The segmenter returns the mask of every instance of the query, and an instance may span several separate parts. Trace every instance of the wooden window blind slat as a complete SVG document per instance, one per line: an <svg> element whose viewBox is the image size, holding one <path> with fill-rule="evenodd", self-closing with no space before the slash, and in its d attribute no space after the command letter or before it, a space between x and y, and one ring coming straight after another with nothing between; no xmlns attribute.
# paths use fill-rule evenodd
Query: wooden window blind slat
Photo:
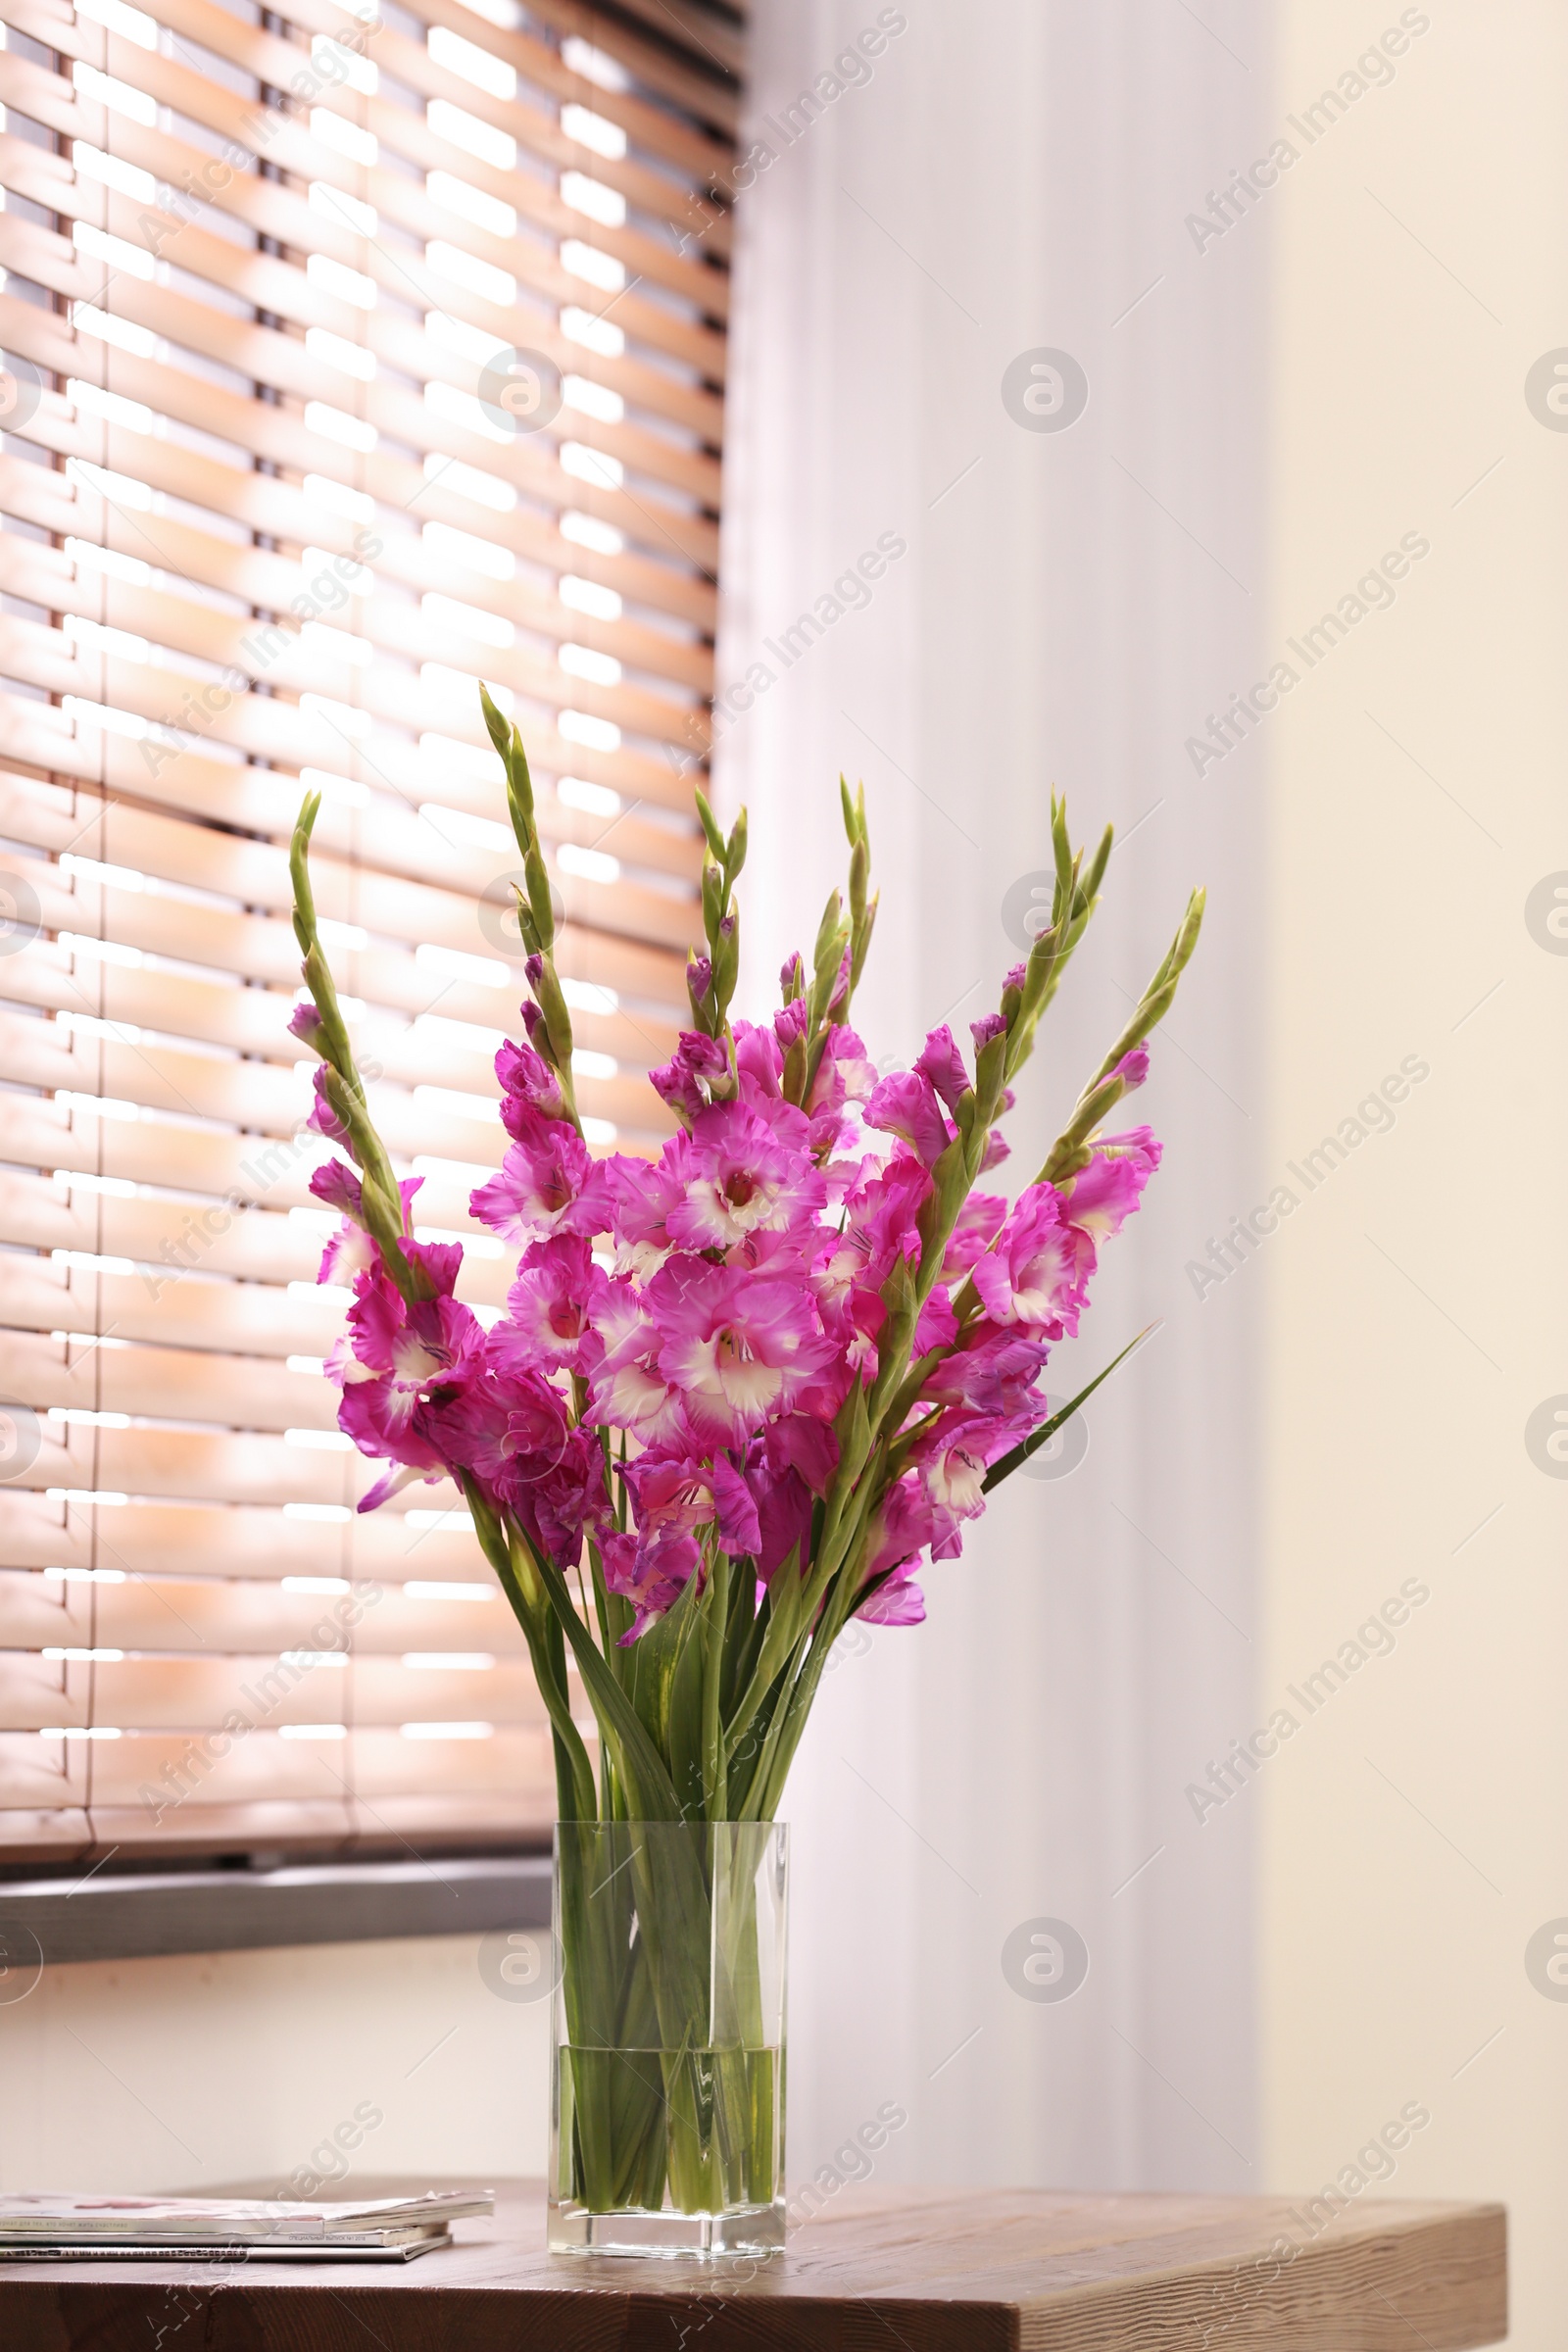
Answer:
<svg viewBox="0 0 1568 2352"><path fill-rule="evenodd" d="M120 1114L134 1107L122 1103L106 1119L87 1115L77 1102L18 1093L8 1102L6 1143L14 1164L170 1193L172 1187L199 1197L194 1211L230 1215L262 1203L281 1211L313 1204L307 1182L318 1156L299 1140L190 1126L168 1126ZM419 1199L421 1215L443 1230L464 1231L473 1178L463 1169L446 1172L430 1160ZM185 1230L185 1209L169 1217L169 1234L177 1239Z"/></svg>
<svg viewBox="0 0 1568 2352"><path fill-rule="evenodd" d="M270 993L203 984L183 976L106 964L89 956L78 960L73 951L43 946L17 957L6 981L13 999L57 1014L82 1013L120 1027L167 1032L176 1027L192 1038L260 1058L278 1057L277 1030L289 1007ZM441 1032L362 1030L363 1049L389 1079L406 1086L443 1085L452 1091L496 1098L492 1053L461 1036L461 1023L448 1014ZM625 1117L633 1124L644 1116L640 1088L626 1099ZM578 1042L595 1052L596 1023L584 1014ZM306 1056L288 1057L288 1066L297 1068ZM584 1075L585 1089L597 1082Z"/></svg>
<svg viewBox="0 0 1568 2352"><path fill-rule="evenodd" d="M174 1499L194 1494L210 1500L260 1503L282 1492L298 1502L351 1507L374 1483L374 1470L356 1453L311 1450L264 1433L220 1434L161 1428L123 1429L46 1421L36 1458L14 1482L44 1492L142 1494L153 1499ZM70 1283L60 1285L59 1309L68 1322L96 1307L91 1289L101 1282L110 1308L122 1302L129 1284L74 1272ZM418 1507L451 1508L459 1505L458 1490L449 1481L419 1489Z"/></svg>
<svg viewBox="0 0 1568 2352"><path fill-rule="evenodd" d="M476 701L480 677L513 705L533 757L591 1141L654 1151L668 1125L645 1075L674 1049L702 851L689 792L708 744L722 454L728 221L687 234L728 177L742 18L693 0L660 11L539 4L502 30L456 0L393 1L369 24L325 0L156 0L146 40L60 0L0 0L0 352L19 396L0 417L0 1086L7 1100L0 1171L0 1858L540 1840L553 1811L550 1740L517 1633L448 1481L408 1489L368 1518L353 1507L380 1473L340 1439L321 1362L342 1331L345 1295L313 1282L327 1225L308 1187L328 1147L307 1130L309 1061L285 1026L298 990L285 850L302 790L323 789L315 880L377 1117L430 1230L468 1242L461 1293L484 1315L501 1311L512 1267L466 1208L473 1181L502 1157L493 1047L514 1022L522 949L506 917L517 858ZM513 432L484 368L518 353L542 369L546 408Z"/></svg>
<svg viewBox="0 0 1568 2352"><path fill-rule="evenodd" d="M570 612L524 582L493 579L461 564L443 546L408 536L406 544L384 541L374 563L376 573L416 591L442 594L551 640L584 642L642 669L656 668L704 694L711 692L712 659L710 648L623 620ZM293 598L310 588L311 568L264 547L242 547L166 513L159 517L158 548L166 568L197 589L212 587L265 609L287 612ZM133 516L67 474L0 458L0 511L61 536L85 538L135 560L142 560L148 537ZM425 615L373 608L364 615L362 633L390 651L416 658L429 641ZM317 571L330 576L321 556L341 556L356 564L354 533L324 533L342 543L312 550ZM161 469L181 484L175 495L190 498L190 466L172 464ZM103 595L123 594L124 583L99 576Z"/></svg>
<svg viewBox="0 0 1568 2352"><path fill-rule="evenodd" d="M267 157L307 180L338 188L360 202L372 202L416 234L435 211L421 192L377 165L352 165L318 134L284 116L276 123L178 59L146 52L117 33L75 21L68 11L58 20L28 0L2 0L0 19L124 82L132 78L173 116L222 134L231 144L255 149L264 132ZM595 220L593 241L635 277L652 279L690 301L700 318L723 315L728 295L723 283L708 283L701 266L681 259L674 246ZM205 48L285 87L311 66L309 49L246 31L225 10L188 7L182 12ZM406 144L422 170L458 161L447 142L372 99L354 100L324 78L313 97L313 110L335 115L387 139L394 152ZM444 73L407 45L397 61L422 84L421 94L446 99L527 146L533 125L528 110L496 101L464 77ZM505 199L548 234L566 241L582 233L586 218L520 179L513 179ZM557 269L555 283L571 299L581 297L581 274ZM444 209L430 233L465 241ZM462 176L475 185L484 161L469 155ZM499 240L482 232L474 250L488 258ZM706 164L705 174L723 171L725 158ZM332 10L334 34L350 29ZM499 266L514 269L520 256L514 255ZM96 106L100 124L111 110ZM597 167L598 157L578 158Z"/></svg>
<svg viewBox="0 0 1568 2352"><path fill-rule="evenodd" d="M346 260L349 234L326 215L312 212L307 198L280 182L246 178L238 172L209 189L213 209L290 245L302 243L298 231L309 220L315 249ZM103 122L104 107L21 56L0 56L0 101L55 130L92 142ZM556 137L548 150L562 170L580 170L604 181L651 218L673 217L681 183L624 158L608 157L565 137ZM180 191L201 177L209 153L167 131L121 115L117 123L117 154L127 163ZM647 321L643 340L687 360L706 377L721 382L727 354L722 334L690 326L653 305L640 305L630 316ZM720 214L704 226L704 249L723 259L729 252L729 220ZM402 266L389 256L372 259L372 272L385 271L382 282L392 289L402 279ZM527 281L549 292L560 267L546 255L527 258L547 273ZM539 139L541 154L551 128L548 117L536 114L529 127L529 140ZM715 298L703 286L704 309Z"/></svg>
<svg viewBox="0 0 1568 2352"><path fill-rule="evenodd" d="M95 860L156 879L199 887L282 913L288 906L286 863L282 848L256 842L232 842L115 801L79 794L65 837L56 811L39 812L0 787L0 809L16 828L12 838L24 841L46 832L57 838L38 847L80 848ZM516 852L449 851L442 887L394 871L368 871L355 864L352 855L322 858L318 899L328 917L357 920L372 931L423 941L448 940L453 947L485 946L474 915L474 903L500 876L515 869ZM209 937L210 958L197 955L211 909L187 901L159 902L169 932L170 953L180 952L181 938L194 960L225 961L220 939ZM297 981L297 955L286 927L273 927L275 950L269 966L291 982ZM662 995L681 979L681 965L649 958L646 967ZM431 837L430 864L444 845L437 819L413 819L419 833ZM88 888L111 891L116 885L75 874L62 877L78 894ZM695 880L695 861L687 861L684 843L678 871ZM119 892L119 899L147 896L144 887ZM247 952L267 956L259 935ZM573 878L565 873L557 878L562 888ZM291 1040L276 1050L288 1054Z"/></svg>
<svg viewBox="0 0 1568 2352"><path fill-rule="evenodd" d="M8 1485L0 1494L0 1539L14 1567L78 1572L99 1566L145 1591L163 1575L213 1583L220 1563L223 1580L243 1580L238 1598L242 1606L255 1586L267 1589L292 1578L343 1580L348 1556L340 1521L291 1515L284 1506L229 1507L186 1501L169 1505L145 1497L113 1506ZM471 1535L459 1524L430 1526L395 1509L366 1518L353 1526L352 1565L356 1576L404 1591L409 1581L465 1583L477 1580Z"/></svg>
<svg viewBox="0 0 1568 2352"><path fill-rule="evenodd" d="M66 403L45 392L28 427L33 444L64 460L74 459L146 485L164 523L173 522L167 494L242 521L264 537L291 540L332 557L353 558L360 529L275 476L252 473L96 418L77 419ZM600 622L607 648L644 665L652 655L684 682L706 692L711 675L710 634L716 616L711 584L623 553L610 554L567 541L552 526L519 513L486 519L492 557L581 577L613 591L619 600L689 625L689 634L674 634L667 621L635 636L636 622ZM404 534L384 544L375 564L376 574L417 591L446 591L559 640L594 616L565 613L523 576L499 577L473 568L471 506L447 494L438 476L418 503L426 520L452 532L451 539ZM95 490L88 476L6 460L4 477L19 519L35 521L134 558L144 557L149 541L140 515ZM222 541L236 565L260 558L262 570L235 578L234 587L276 576L273 551ZM677 799L676 781L655 770L647 797ZM185 523L195 539L213 537Z"/></svg>
<svg viewBox="0 0 1568 2352"><path fill-rule="evenodd" d="M0 1644L8 1651L99 1646L152 1653L232 1654L236 1633L244 1631L246 1648L260 1654L312 1649L322 1635L323 1593L296 1588L321 1579L237 1585L230 1580L130 1578L96 1584L37 1570L0 1570ZM411 1598L405 1586L384 1587L379 1604L365 1611L354 1628L356 1656L438 1651L452 1634L455 1608L471 1632L474 1652L508 1660L526 1655L524 1637L499 1592L460 1588L460 1599L431 1599L420 1583Z"/></svg>
<svg viewBox="0 0 1568 2352"><path fill-rule="evenodd" d="M702 51L673 66L660 47L640 40L611 14L567 0L543 0L528 14L560 35L574 36L625 66L634 80L675 102L673 111L648 106L636 89L617 92L571 70L550 47L520 31L490 31L484 41L523 75L564 103L575 101L606 116L651 153L661 153L697 182L731 164L737 106L731 66L720 76L691 72L692 65L712 62ZM459 0L411 0L412 13L428 24L440 24L476 38L470 14ZM721 142L706 136L701 127L682 128L682 114L695 125L715 124L726 134Z"/></svg>
<svg viewBox="0 0 1568 2352"><path fill-rule="evenodd" d="M78 184L66 159L49 155L26 140L0 133L0 186L72 221L81 220L128 243L177 239L180 270L237 293L293 325L321 327L352 338L358 332L365 349L404 373L468 387L473 369L406 318L379 309L362 317L362 307L321 288L303 269L266 254L238 255L232 240L91 180ZM543 318L533 323L534 343L561 368L613 390L642 409L684 428L698 441L717 439L723 417L720 400L655 368L593 352L562 335ZM501 308L442 287L442 312L490 328L500 346L508 338L498 328L514 322ZM646 435L634 442L625 434L604 444L620 455L632 451L647 471L680 457ZM711 466L695 474L689 466L668 478L699 492L712 487ZM78 265L79 298L90 299L103 268L89 260ZM388 289L408 300L416 289L405 278ZM315 230L309 215L291 225L297 235ZM242 357L229 346L221 356ZM166 330L179 340L176 323Z"/></svg>
<svg viewBox="0 0 1568 2352"><path fill-rule="evenodd" d="M278 820L279 794L293 790L294 768L280 771L214 760L193 747L168 765L149 761L138 739L127 742L118 730L77 734L77 722L68 710L31 699L9 708L0 753L86 783L141 794L158 804L238 824L249 813L257 828L285 838L294 810ZM429 766L403 738L378 734L369 753L349 737L335 740L331 775L358 790L361 785L383 787L382 806L416 809L424 804L433 783ZM662 806L671 771L625 752L590 753L576 742L568 746L546 728L534 731L535 748L556 749L562 770L646 806ZM488 815L482 777L467 761L471 747L461 742L462 764L445 760L434 781L445 805ZM323 814L320 838L333 840L339 827L363 824L360 801L341 805L336 791ZM216 795L223 805L210 809L202 804ZM637 790L640 776L660 789Z"/></svg>
<svg viewBox="0 0 1568 2352"><path fill-rule="evenodd" d="M88 618L221 668L258 672L270 684L331 695L390 723L426 730L463 718L450 708L459 690L443 687L438 697L415 682L401 690L376 678L362 685L358 662L346 662L329 639L309 638L290 622L260 629L248 618L232 618L197 601L89 571L82 575L65 553L24 543L8 566L8 594L59 613ZM421 659L439 662L476 683L482 675L528 698L590 711L671 745L688 741L689 712L661 698L617 688L580 687L539 656L485 647L477 638L456 636L412 607L368 616L368 626L353 635L378 652L399 655L412 666ZM33 658L40 662L60 657L41 638ZM159 553L174 553L161 532ZM595 632L583 631L574 641L589 644Z"/></svg>
<svg viewBox="0 0 1568 2352"><path fill-rule="evenodd" d="M244 325L193 296L118 272L106 278L103 262L80 254L72 240L6 214L0 217L0 266L72 301L100 309L112 318L253 378L271 392L290 394L302 403L320 402L406 445L426 441L442 453L478 465L494 454L495 445L478 431L431 414L426 403L377 377L365 380L324 364L298 338L267 325ZM578 410L570 416L571 431L580 442L703 504L716 506L720 471L711 458L689 453L661 435L618 425ZM424 356L423 373L429 382L452 383L476 375L437 350ZM643 536L665 529L662 510L642 514ZM323 437L305 420L300 432L313 447ZM356 347L374 357L368 335ZM518 471L539 478L531 464ZM236 270L242 289L249 273Z"/></svg>
<svg viewBox="0 0 1568 2352"><path fill-rule="evenodd" d="M128 1042L123 1033L84 1030L77 1020L44 1022L0 1012L0 1078L18 1087L33 1087L83 1098L101 1095L141 1109L195 1120L242 1123L262 1135L292 1136L311 1104L306 1075L259 1061L181 1051L159 1042ZM389 1148L411 1157L420 1153L488 1168L499 1165L507 1140L497 1115L475 1098L472 1113L416 1100L409 1089L373 1081L367 1084L367 1101ZM645 1088L630 1079L601 1078L587 1071L578 1073L577 1096L585 1116L608 1119L617 1107L625 1118L642 1118ZM450 1090L460 1103L466 1100L460 1089Z"/></svg>
<svg viewBox="0 0 1568 2352"><path fill-rule="evenodd" d="M384 450L350 451L308 425L301 411L250 402L183 370L87 337L74 337L59 317L0 294L0 347L65 376L74 375L188 427L218 435L265 460L373 496L398 512L425 504L426 469ZM557 511L583 511L662 558L680 558L713 572L717 556L717 528L709 516L609 485L608 476L572 476L536 452L488 440L450 422L433 410L420 413L418 438L433 457L461 462L499 479L504 489L529 495ZM487 526L491 510L468 497L462 504L468 529ZM569 430L586 438L592 424L572 414Z"/></svg>
<svg viewBox="0 0 1568 2352"><path fill-rule="evenodd" d="M155 1281L182 1273L187 1260L206 1275L242 1275L249 1284L314 1284L325 1234L314 1215L305 1220L258 1208L226 1213L206 1226L199 1206L178 1199L99 1194L69 1184L70 1170L60 1178L0 1170L0 1211L12 1240L34 1249L127 1258L152 1270ZM473 1304L501 1305L512 1270L502 1260L469 1251L460 1276L459 1295ZM119 1363L119 1350L103 1374L122 1384L129 1376ZM296 1425L310 1415L293 1406L280 1426ZM319 1407L330 1419L330 1403L322 1391ZM50 1392L49 1403L71 1401Z"/></svg>

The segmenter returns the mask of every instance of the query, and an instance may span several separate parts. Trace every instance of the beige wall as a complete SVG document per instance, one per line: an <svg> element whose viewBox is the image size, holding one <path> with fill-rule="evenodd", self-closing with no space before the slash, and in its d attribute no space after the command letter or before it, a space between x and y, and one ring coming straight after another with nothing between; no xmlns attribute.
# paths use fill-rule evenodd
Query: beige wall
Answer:
<svg viewBox="0 0 1568 2352"><path fill-rule="evenodd" d="M0 2008L0 2188L144 2191L250 2180L281 2185L303 2166L325 2180L335 2175L334 2135L360 2144L344 2161L364 2175L515 2177L544 2171L547 2117L547 2005L499 1999L479 1975L476 1938L449 1937L54 1967L25 1999Z"/></svg>
<svg viewBox="0 0 1568 2352"><path fill-rule="evenodd" d="M1568 1492L1527 1457L1524 1425L1540 1401L1565 1389L1562 1048L1568 966L1526 930L1526 895L1568 860L1562 639L1568 438L1538 423L1523 397L1530 363L1568 339L1568 19L1544 1L1432 3L1430 31L1291 171L1270 200L1277 321L1273 642L1298 634L1408 530L1431 540L1391 609L1363 619L1268 721L1273 1083L1270 1165L1303 1200L1243 1278L1268 1284L1270 1378L1265 1707L1291 1706L1302 1727L1262 1774L1265 2105L1270 2179L1293 2189L1331 2180L1406 2101L1431 2111L1399 2158L1396 2193L1506 2197L1514 2215L1515 2345L1559 2352L1568 2298L1567 2010L1527 1982L1524 1947L1541 1923L1568 1911L1562 1534ZM1281 118L1334 82L1398 9L1293 0L1284 8L1278 88ZM1285 1172L1409 1054L1431 1063L1391 1132L1368 1138L1312 1197ZM1431 1595L1313 1718L1286 1695L1409 1577Z"/></svg>

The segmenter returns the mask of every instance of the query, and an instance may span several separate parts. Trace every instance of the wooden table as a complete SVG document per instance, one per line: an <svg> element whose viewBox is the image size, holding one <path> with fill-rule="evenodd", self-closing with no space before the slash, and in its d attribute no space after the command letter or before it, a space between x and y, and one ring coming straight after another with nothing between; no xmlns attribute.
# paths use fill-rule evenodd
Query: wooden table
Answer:
<svg viewBox="0 0 1568 2352"><path fill-rule="evenodd" d="M1317 2230L1283 2199L1008 2192L893 2192L827 2210L794 2235L788 2253L760 2265L695 2265L545 2255L541 2191L504 2189L494 2223L457 2224L463 2243L406 2266L262 2264L209 2275L200 2265L0 2265L0 2344L6 2352L1424 2352L1494 2344L1506 2331L1505 2215L1500 2207L1360 2200Z"/></svg>

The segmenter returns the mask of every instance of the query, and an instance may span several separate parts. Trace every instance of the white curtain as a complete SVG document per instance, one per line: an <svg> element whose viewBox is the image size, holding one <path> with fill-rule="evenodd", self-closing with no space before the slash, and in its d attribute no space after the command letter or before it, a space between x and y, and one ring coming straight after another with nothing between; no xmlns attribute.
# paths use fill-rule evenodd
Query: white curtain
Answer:
<svg viewBox="0 0 1568 2352"><path fill-rule="evenodd" d="M957 1561L930 1574L928 1625L845 1642L797 1767L788 1807L797 1842L790 2078L792 2180L875 2170L877 2180L1259 2187L1253 2037L1253 1830L1247 1793L1198 1819L1184 1789L1254 1725L1258 1263L1197 1298L1185 1265L1262 1193L1258 777L1246 748L1196 776L1185 741L1266 670L1261 495L1266 217L1198 246L1185 218L1268 145L1267 10L1225 0L759 0L749 137L773 152L738 198L739 269L728 488L718 793L751 806L747 967L755 1011L844 868L836 775L864 779L883 908L859 1020L874 1054L909 1058L940 1020L964 1039L1018 953L1002 919L1008 889L1049 864L1048 793L1063 790L1080 839L1113 819L1122 835L1101 910L1025 1076L1005 1177L1022 1184L1164 948L1192 882L1210 886L1206 934L1133 1116L1148 1116L1168 1147L1144 1211L1105 1255L1086 1337L1053 1368L1052 1393L1070 1393L1149 1321L1164 1327L1088 1411L1089 1455L1068 1478L1013 1480ZM1088 1946L1088 1980L1063 2001L1020 1997L1003 1971L1008 1935L1037 1919L1065 1920ZM1069 353L1088 377L1088 408L1064 430L1026 428L1003 406L1004 371L1040 349ZM906 2116L870 2157L843 2152L855 2132L890 2108Z"/></svg>

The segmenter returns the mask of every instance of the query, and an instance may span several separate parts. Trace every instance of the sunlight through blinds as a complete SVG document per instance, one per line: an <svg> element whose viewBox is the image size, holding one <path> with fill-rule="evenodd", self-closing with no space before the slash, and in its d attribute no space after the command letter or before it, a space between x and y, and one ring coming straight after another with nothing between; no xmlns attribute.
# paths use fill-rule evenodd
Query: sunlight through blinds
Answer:
<svg viewBox="0 0 1568 2352"><path fill-rule="evenodd" d="M656 1149L645 1070L673 1050L701 852L690 796L707 745L718 527L730 182L742 28L738 10L665 0L474 0L252 6L248 0L0 0L0 1859L532 1842L554 1812L548 1739L517 1633L451 1488L414 1487L372 1517L352 1508L376 1474L340 1437L320 1365L341 1327L344 1297L313 1287L325 1230L307 1180L327 1148L304 1129L311 1061L286 1031L299 976L287 912L286 840L304 788L322 791L315 888L379 1127L420 1191L418 1231L465 1239L469 1302L499 1310L510 1269L466 1203L502 1155L492 1056L522 991L511 880L519 864L477 704L481 676L525 729L564 928L561 951L590 1141Z"/></svg>

